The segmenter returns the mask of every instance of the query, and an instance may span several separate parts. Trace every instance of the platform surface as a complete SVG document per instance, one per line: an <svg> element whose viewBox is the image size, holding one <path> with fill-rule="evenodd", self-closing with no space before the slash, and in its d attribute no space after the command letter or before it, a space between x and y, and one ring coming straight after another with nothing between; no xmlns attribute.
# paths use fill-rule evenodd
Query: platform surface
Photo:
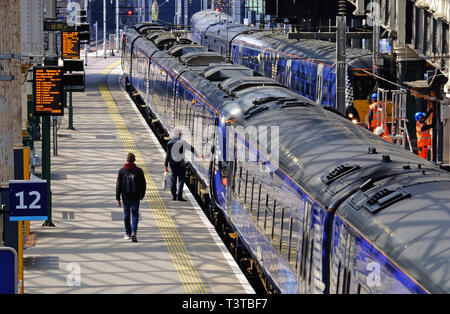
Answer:
<svg viewBox="0 0 450 314"><path fill-rule="evenodd" d="M73 94L74 118L74 130L67 130L68 121L67 110L58 132L58 156L52 156L53 223L57 227L41 227L42 222L31 222L31 232L37 235L36 247L26 249L24 253L24 293L117 293L121 294L138 293L165 294L169 293L192 294L219 293L253 293L253 290L186 187L184 195L188 202L173 202L170 192L162 190L164 152L128 97L119 84L120 65L118 57L98 58L90 57L86 69L86 92ZM140 207L140 218L136 243L124 239L123 210L117 206L115 198L115 185L118 172L125 162L128 151L135 152L137 165L143 168L147 182L147 194Z"/></svg>

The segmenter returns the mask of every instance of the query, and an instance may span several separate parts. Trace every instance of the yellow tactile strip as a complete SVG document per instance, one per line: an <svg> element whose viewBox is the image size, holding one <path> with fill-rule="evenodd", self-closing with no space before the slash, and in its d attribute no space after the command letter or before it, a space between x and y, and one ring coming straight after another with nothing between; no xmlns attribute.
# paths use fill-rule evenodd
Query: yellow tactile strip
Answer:
<svg viewBox="0 0 450 314"><path fill-rule="evenodd" d="M169 214L167 209L160 195L148 169L145 164L139 151L119 111L116 103L107 87L106 83L99 86L99 89L125 149L128 152L133 152L136 157L136 164L143 169L146 178L147 188L146 199L153 214L161 234L168 249L175 267L186 292L190 294L204 294L208 293L202 280L188 252L173 220ZM101 73L106 76L119 65L120 60L107 68Z"/></svg>

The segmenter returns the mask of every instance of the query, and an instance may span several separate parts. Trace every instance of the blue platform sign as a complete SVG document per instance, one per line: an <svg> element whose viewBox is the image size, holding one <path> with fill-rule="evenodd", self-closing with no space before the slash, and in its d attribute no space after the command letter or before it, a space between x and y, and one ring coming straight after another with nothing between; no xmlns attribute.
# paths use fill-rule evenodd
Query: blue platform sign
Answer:
<svg viewBox="0 0 450 314"><path fill-rule="evenodd" d="M48 220L47 191L47 181L43 180L13 180L9 182L9 197L10 221Z"/></svg>
<svg viewBox="0 0 450 314"><path fill-rule="evenodd" d="M0 294L16 294L17 292L18 277L17 262L17 254L15 250L9 247L0 247Z"/></svg>

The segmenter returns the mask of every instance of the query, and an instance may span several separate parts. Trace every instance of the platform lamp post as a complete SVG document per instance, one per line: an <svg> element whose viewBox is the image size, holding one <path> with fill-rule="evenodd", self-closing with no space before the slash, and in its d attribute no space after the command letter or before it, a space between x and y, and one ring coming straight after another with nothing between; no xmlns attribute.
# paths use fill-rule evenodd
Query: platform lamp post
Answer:
<svg viewBox="0 0 450 314"><path fill-rule="evenodd" d="M48 218L43 224L42 226L55 227L52 221L52 213L51 180L51 170L50 135L50 131L51 125L50 120L50 116L46 115L42 117L42 179L47 181L47 196L48 214ZM56 53L57 46L56 43L56 34L50 31L49 36L49 41L48 56L44 60L44 65L58 65L58 57ZM47 0L46 5L47 9L46 16L48 18L56 18L56 0Z"/></svg>
<svg viewBox="0 0 450 314"><path fill-rule="evenodd" d="M116 39L115 37L116 43L115 47L117 52L118 54L119 52L119 0L116 0Z"/></svg>
<svg viewBox="0 0 450 314"><path fill-rule="evenodd" d="M106 25L106 0L103 0L103 48L104 58L106 59Z"/></svg>
<svg viewBox="0 0 450 314"><path fill-rule="evenodd" d="M68 95L69 93L69 104L68 108L69 112L68 126L67 129L71 130L75 130L75 128L73 126L73 109L72 94L72 90L69 90Z"/></svg>

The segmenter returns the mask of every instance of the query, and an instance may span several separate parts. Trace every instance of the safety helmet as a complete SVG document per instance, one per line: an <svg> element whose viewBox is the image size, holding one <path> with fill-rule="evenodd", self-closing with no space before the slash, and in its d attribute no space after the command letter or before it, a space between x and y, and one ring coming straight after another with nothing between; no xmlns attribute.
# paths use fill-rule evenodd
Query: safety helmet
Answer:
<svg viewBox="0 0 450 314"><path fill-rule="evenodd" d="M378 98L378 94L377 93L373 93L371 96L371 99L377 98L376 99Z"/></svg>
<svg viewBox="0 0 450 314"><path fill-rule="evenodd" d="M417 112L415 115L415 120L418 121L425 117L427 115L423 112Z"/></svg>
<svg viewBox="0 0 450 314"><path fill-rule="evenodd" d="M385 134L385 130L381 127L377 127L375 130L375 134L378 136L381 136L384 132Z"/></svg>

